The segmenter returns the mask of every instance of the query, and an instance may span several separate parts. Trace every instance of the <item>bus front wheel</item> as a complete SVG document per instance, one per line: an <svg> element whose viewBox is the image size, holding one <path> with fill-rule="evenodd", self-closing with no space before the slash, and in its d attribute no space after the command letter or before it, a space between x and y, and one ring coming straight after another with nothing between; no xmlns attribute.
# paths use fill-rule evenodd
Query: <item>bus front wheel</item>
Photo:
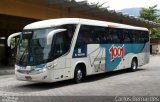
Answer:
<svg viewBox="0 0 160 102"><path fill-rule="evenodd" d="M130 68L132 72L136 71L138 66L137 60L135 59L133 59L131 64L131 68Z"/></svg>
<svg viewBox="0 0 160 102"><path fill-rule="evenodd" d="M76 83L80 83L83 77L83 72L79 66L78 65L75 69L74 76L74 82Z"/></svg>

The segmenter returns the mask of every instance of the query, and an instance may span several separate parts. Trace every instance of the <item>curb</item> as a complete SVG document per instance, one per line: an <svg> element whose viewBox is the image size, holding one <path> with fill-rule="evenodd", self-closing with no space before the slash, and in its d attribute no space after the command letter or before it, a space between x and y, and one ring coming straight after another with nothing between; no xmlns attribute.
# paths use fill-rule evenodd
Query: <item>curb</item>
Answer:
<svg viewBox="0 0 160 102"><path fill-rule="evenodd" d="M14 68L12 69L0 69L0 75L7 75L14 74L15 73Z"/></svg>

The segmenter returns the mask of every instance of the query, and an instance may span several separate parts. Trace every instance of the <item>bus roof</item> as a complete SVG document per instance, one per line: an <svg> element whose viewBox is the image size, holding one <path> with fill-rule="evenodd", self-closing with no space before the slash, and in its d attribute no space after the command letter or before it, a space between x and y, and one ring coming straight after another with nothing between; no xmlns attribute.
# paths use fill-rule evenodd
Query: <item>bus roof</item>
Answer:
<svg viewBox="0 0 160 102"><path fill-rule="evenodd" d="M119 28L130 29L141 30L148 31L148 29L143 27L138 27L129 25L116 23L110 22L101 21L95 20L86 19L76 18L61 18L57 19L53 19L40 21L33 23L29 24L23 28L26 29L36 29L47 28L51 27L58 26L66 24L80 24L78 23L83 24L90 25L99 26L108 27L115 28Z"/></svg>

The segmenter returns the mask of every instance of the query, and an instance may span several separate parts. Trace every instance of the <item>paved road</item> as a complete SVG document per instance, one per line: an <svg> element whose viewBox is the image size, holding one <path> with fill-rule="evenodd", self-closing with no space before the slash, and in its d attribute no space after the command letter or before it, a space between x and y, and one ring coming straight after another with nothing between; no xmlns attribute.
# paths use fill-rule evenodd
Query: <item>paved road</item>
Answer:
<svg viewBox="0 0 160 102"><path fill-rule="evenodd" d="M70 81L65 81L54 83L49 84L47 83L37 83L21 81L17 81L14 76L15 75L6 75L0 76L0 96L8 95L11 96L94 96L92 95L99 96L149 96L160 96L160 56L152 56L149 64L142 67L137 71L135 72L128 72L128 70L125 70L108 73L97 75L87 77L82 83L78 84L73 84L72 85Z"/></svg>

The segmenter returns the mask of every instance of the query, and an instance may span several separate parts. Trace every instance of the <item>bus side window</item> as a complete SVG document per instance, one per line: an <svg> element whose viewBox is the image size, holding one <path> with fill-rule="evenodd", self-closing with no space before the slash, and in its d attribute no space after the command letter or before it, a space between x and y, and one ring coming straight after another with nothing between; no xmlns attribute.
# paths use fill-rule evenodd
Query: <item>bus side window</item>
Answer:
<svg viewBox="0 0 160 102"><path fill-rule="evenodd" d="M62 28L67 29L67 31L65 32L64 33L65 38L64 36L65 44L64 42L65 52L68 52L70 48L71 42L76 28L76 25L72 24L67 24L69 25L64 25L64 27Z"/></svg>
<svg viewBox="0 0 160 102"><path fill-rule="evenodd" d="M137 43L141 43L142 42L141 39L141 33L142 32L138 31L136 33L136 39Z"/></svg>
<svg viewBox="0 0 160 102"><path fill-rule="evenodd" d="M96 30L95 31L95 27L93 27L92 31L91 35L92 33L93 43L93 44L97 44L100 43L100 39L98 34Z"/></svg>
<svg viewBox="0 0 160 102"><path fill-rule="evenodd" d="M107 39L105 35L105 32L100 32L100 42L101 44L105 44Z"/></svg>
<svg viewBox="0 0 160 102"><path fill-rule="evenodd" d="M141 31L141 38L140 36L141 40L141 43L145 43L149 41L149 35L147 31Z"/></svg>
<svg viewBox="0 0 160 102"><path fill-rule="evenodd" d="M51 55L55 58L56 58L64 54L65 52L66 54L65 48L65 44L64 46L65 42L65 33L63 32L59 32L61 33L57 33L55 36L53 44L54 47L52 48L54 48L52 54L54 55Z"/></svg>
<svg viewBox="0 0 160 102"><path fill-rule="evenodd" d="M121 35L121 33L119 29L111 28L109 30L109 35L111 35L111 41L112 39L111 43L121 43L120 33Z"/></svg>
<svg viewBox="0 0 160 102"><path fill-rule="evenodd" d="M144 43L144 38L145 40L144 36L144 32L142 31L141 30L139 34L140 38L140 43Z"/></svg>
<svg viewBox="0 0 160 102"><path fill-rule="evenodd" d="M130 33L129 30L123 30L123 42L126 43L130 43L131 41Z"/></svg>
<svg viewBox="0 0 160 102"><path fill-rule="evenodd" d="M55 34L53 38L51 48L52 46L49 56L50 58L48 59L53 59L57 58L62 55L68 52L70 48L72 37L73 39L73 35L76 28L76 25L71 24L67 25L69 24L58 27L62 29L67 29L66 31L58 33Z"/></svg>
<svg viewBox="0 0 160 102"><path fill-rule="evenodd" d="M139 32L136 30L132 30L131 35L132 33L132 43L140 43L140 39Z"/></svg>
<svg viewBox="0 0 160 102"><path fill-rule="evenodd" d="M92 30L92 36L94 40L94 43L98 44L102 44L106 42L106 28L105 27L95 26L94 26Z"/></svg>
<svg viewBox="0 0 160 102"><path fill-rule="evenodd" d="M85 25L81 25L77 39L76 44L76 46L74 47L79 48L79 46L82 46L88 44L92 44L93 42L92 33L90 27L90 26Z"/></svg>
<svg viewBox="0 0 160 102"><path fill-rule="evenodd" d="M118 43L119 41L118 35L114 33L113 35L112 33L112 38L113 42Z"/></svg>
<svg viewBox="0 0 160 102"><path fill-rule="evenodd" d="M107 34L107 38L106 43L112 43L112 35L111 34Z"/></svg>
<svg viewBox="0 0 160 102"><path fill-rule="evenodd" d="M149 40L149 32L145 31L144 32L144 37L143 35L144 39L144 43L148 42Z"/></svg>

